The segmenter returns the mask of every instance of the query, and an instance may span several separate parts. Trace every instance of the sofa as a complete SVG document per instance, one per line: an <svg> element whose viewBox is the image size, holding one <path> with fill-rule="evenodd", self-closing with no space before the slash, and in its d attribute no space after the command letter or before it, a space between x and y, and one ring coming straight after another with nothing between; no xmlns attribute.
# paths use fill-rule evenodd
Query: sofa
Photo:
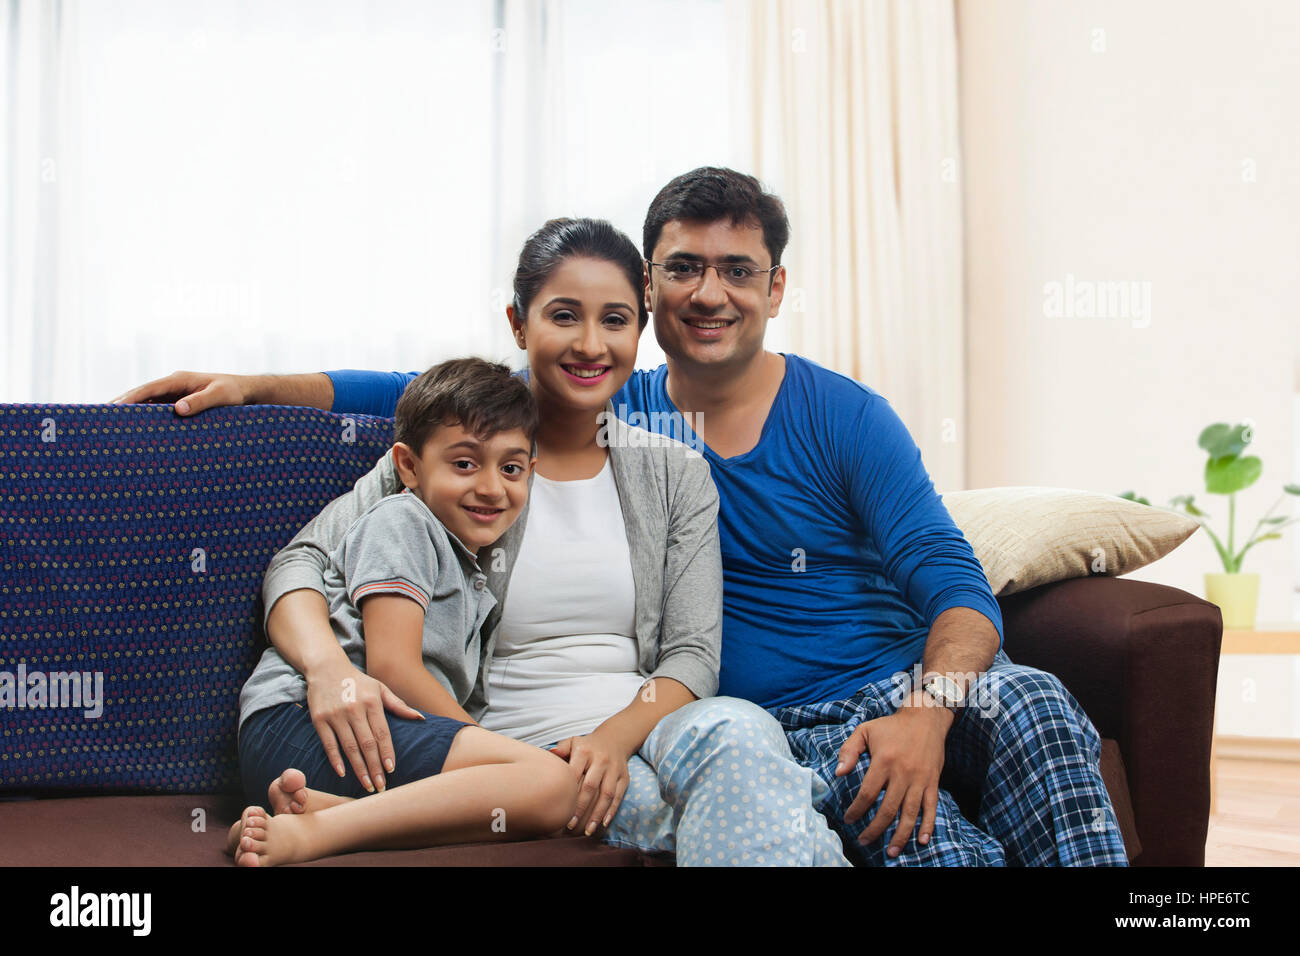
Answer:
<svg viewBox="0 0 1300 956"><path fill-rule="evenodd" d="M327 503L368 470L391 442L391 420L279 406L224 407L182 420L166 405L0 405L0 863L7 865L230 865L222 850L226 831L243 806L237 787L236 706L240 688L264 646L260 581L270 557ZM1219 608L1172 587L1101 576L1059 581L1000 599L1010 659L1055 673L1088 712L1103 738L1102 773L1118 814L1130 860L1136 865L1203 866L1210 796L1210 752L1221 627ZM556 837L538 840L343 855L307 865L542 865L639 866L672 864L671 857L608 847L588 837ZM951 788L964 812L976 816L979 795Z"/></svg>

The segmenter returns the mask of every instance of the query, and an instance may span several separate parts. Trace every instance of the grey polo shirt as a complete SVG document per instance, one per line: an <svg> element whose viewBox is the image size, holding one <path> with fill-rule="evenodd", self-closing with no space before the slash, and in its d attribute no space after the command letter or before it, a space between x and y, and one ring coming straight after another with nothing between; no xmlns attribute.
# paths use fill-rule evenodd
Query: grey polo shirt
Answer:
<svg viewBox="0 0 1300 956"><path fill-rule="evenodd" d="M398 594L414 600L425 610L422 649L424 666L461 705L466 702L475 686L481 665L483 624L497 602L473 554L438 520L418 496L406 490L378 500L350 526L342 541L330 554L323 580L332 629L352 664L364 672L366 661L360 601L375 594ZM270 646L243 688L240 699L240 725L256 711L284 702L304 702L308 694L305 679Z"/></svg>

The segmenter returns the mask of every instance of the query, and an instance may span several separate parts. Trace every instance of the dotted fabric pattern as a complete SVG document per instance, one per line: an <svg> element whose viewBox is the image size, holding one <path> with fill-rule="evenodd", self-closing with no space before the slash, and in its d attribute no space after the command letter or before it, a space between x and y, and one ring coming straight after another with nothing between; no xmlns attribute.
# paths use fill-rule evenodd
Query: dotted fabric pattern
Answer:
<svg viewBox="0 0 1300 956"><path fill-rule="evenodd" d="M236 718L239 692L264 647L260 585L269 561L326 503L349 489L391 447L392 419L277 406L220 407L183 420L167 405L0 405L0 791L95 790L204 793L237 789ZM102 714L73 697L73 685L94 693L95 673L102 674ZM70 682L54 674L91 675Z"/></svg>

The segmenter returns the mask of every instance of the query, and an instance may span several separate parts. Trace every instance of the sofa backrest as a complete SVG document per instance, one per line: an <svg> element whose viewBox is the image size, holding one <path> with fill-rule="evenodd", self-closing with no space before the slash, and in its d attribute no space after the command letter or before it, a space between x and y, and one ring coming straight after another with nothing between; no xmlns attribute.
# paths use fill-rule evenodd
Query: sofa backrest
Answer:
<svg viewBox="0 0 1300 956"><path fill-rule="evenodd" d="M264 647L260 582L271 557L329 501L345 491L387 451L391 441L392 419L338 415L312 409L266 406L214 409L184 420L167 405L0 405L0 790L226 791L237 787L236 716L239 691Z"/></svg>

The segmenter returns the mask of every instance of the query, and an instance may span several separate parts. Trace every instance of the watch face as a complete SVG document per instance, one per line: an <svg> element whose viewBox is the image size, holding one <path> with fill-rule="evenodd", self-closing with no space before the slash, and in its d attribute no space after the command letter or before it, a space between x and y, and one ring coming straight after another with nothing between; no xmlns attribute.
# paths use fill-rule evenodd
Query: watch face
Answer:
<svg viewBox="0 0 1300 956"><path fill-rule="evenodd" d="M960 687L955 681L945 676L938 675L931 678L922 686L943 705L953 708L960 706L964 696Z"/></svg>

